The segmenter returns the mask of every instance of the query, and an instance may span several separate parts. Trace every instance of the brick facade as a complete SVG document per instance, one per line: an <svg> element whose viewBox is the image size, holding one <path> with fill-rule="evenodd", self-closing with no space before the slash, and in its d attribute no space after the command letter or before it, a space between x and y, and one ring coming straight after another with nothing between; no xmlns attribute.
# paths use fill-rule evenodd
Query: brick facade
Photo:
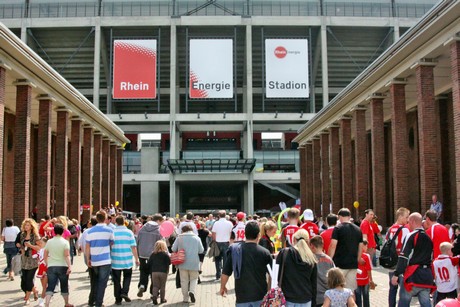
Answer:
<svg viewBox="0 0 460 307"><path fill-rule="evenodd" d="M373 98L370 100L371 116L371 143L372 159L371 163L372 167L372 180L373 206L371 206L379 219L385 221L386 219L386 187L385 164L385 148L384 127L383 98Z"/></svg>
<svg viewBox="0 0 460 307"><path fill-rule="evenodd" d="M117 185L117 189L116 196L117 194L116 200L118 200L123 207L124 209L123 196L123 180L122 176L123 172L123 153L124 149L122 148L117 148L117 181L116 179Z"/></svg>
<svg viewBox="0 0 460 307"><path fill-rule="evenodd" d="M52 101L49 99L40 99L39 104L39 123L38 127L37 158L36 169L37 167L37 202L38 218L42 218L46 215L50 213L51 191L51 139L52 141L51 132L51 121Z"/></svg>
<svg viewBox="0 0 460 307"><path fill-rule="evenodd" d="M101 176L102 183L101 184L101 208L108 207L110 203L110 178L109 174L110 168L110 141L107 139L102 139L102 151L101 156L102 154L101 171L102 175Z"/></svg>
<svg viewBox="0 0 460 307"><path fill-rule="evenodd" d="M306 190L305 195L306 193L306 199L305 203L302 203L302 208L304 209L308 208L312 208L313 204L313 146L311 142L309 142L305 144L305 166L306 170L305 183L304 185Z"/></svg>
<svg viewBox="0 0 460 307"><path fill-rule="evenodd" d="M55 183L56 197L55 210L54 214L55 216L68 214L67 208L68 194L68 128L69 114L67 110L57 110L57 122L56 151L56 160Z"/></svg>
<svg viewBox="0 0 460 307"><path fill-rule="evenodd" d="M29 84L23 84L19 83L16 87L16 111L15 134L15 138L14 157L15 161L14 166L14 204L13 213L15 224L19 226L23 219L28 218L31 210L30 205L30 187L29 183L30 179L30 155L31 133L31 102L32 86Z"/></svg>
<svg viewBox="0 0 460 307"><path fill-rule="evenodd" d="M96 212L101 209L102 200L101 199L102 194L101 193L102 185L101 187L102 181L102 170L101 166L102 160L102 135L99 133L95 133L93 141L93 165L92 198L93 212Z"/></svg>
<svg viewBox="0 0 460 307"><path fill-rule="evenodd" d="M5 94L6 80L6 73L5 68L0 66L0 208L3 208L3 166L4 158L3 160L4 152L4 135L5 131L4 118L5 100L6 100ZM4 224L4 217L1 211L1 220L3 226Z"/></svg>
<svg viewBox="0 0 460 307"><path fill-rule="evenodd" d="M307 178L306 169L306 150L304 146L302 146L298 148L299 152L299 158L300 178L300 198L302 207L306 207L305 206L307 202L306 189L306 176Z"/></svg>
<svg viewBox="0 0 460 307"><path fill-rule="evenodd" d="M319 216L320 211L321 199L321 179L320 175L321 169L321 149L320 142L319 138L313 140L313 149L312 153L313 157L313 206L309 208L312 209L315 214Z"/></svg>
<svg viewBox="0 0 460 307"><path fill-rule="evenodd" d="M353 199L353 182L352 175L353 177L352 164L352 154L351 131L351 118L344 118L340 120L341 151L341 156L342 193L342 207L352 208L354 200Z"/></svg>
<svg viewBox="0 0 460 307"><path fill-rule="evenodd" d="M322 211L319 216L325 216L325 212L329 212L329 206L331 202L330 175L330 171L329 148L329 135L326 133L322 133L320 137L321 153L321 172L322 194Z"/></svg>
<svg viewBox="0 0 460 307"><path fill-rule="evenodd" d="M92 195L93 173L93 156L92 152L93 146L93 128L90 126L85 126L83 129L83 142L82 159L81 178L82 176L81 185L81 202L83 206L82 218L81 216L82 221L87 221L90 216L90 206L92 203ZM88 210L85 206L89 206Z"/></svg>
<svg viewBox="0 0 460 307"><path fill-rule="evenodd" d="M355 195L354 199L359 202L358 214L369 207L369 173L367 137L365 116L366 110L364 109L358 109L354 111L352 124L352 128L354 136L354 151L355 163L354 168L355 176L354 174L355 182Z"/></svg>
<svg viewBox="0 0 460 307"><path fill-rule="evenodd" d="M71 124L71 141L70 148L71 146L70 169L70 177L69 188L70 192L69 199L69 217L74 219L80 220L81 192L81 140L82 121L79 119L72 119Z"/></svg>
<svg viewBox="0 0 460 307"><path fill-rule="evenodd" d="M452 93L454 121L455 149L455 173L457 174L456 179L456 203L452 205L454 206L456 211L457 217L460 217L460 150L460 42L456 41L451 44L451 65L452 87Z"/></svg>
<svg viewBox="0 0 460 307"><path fill-rule="evenodd" d="M110 193L109 200L111 204L115 205L117 194L117 145L113 144L110 144L110 186L109 184Z"/></svg>
<svg viewBox="0 0 460 307"><path fill-rule="evenodd" d="M331 194L332 212L337 213L340 208L342 203L341 176L341 159L340 146L339 127L334 126L330 128L329 138L330 154L330 158L331 188Z"/></svg>

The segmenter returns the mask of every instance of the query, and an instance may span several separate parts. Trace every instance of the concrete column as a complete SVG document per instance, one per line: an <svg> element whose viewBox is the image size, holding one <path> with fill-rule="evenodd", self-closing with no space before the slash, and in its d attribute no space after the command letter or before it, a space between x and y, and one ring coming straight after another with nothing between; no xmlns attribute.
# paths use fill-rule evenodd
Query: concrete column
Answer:
<svg viewBox="0 0 460 307"><path fill-rule="evenodd" d="M123 153L124 149L122 147L118 147L117 150L117 188L116 199L122 206L122 208L125 208L125 205L123 201Z"/></svg>
<svg viewBox="0 0 460 307"><path fill-rule="evenodd" d="M5 98L6 80L6 72L7 66L0 62L0 154L0 170L0 212L5 212L6 211L3 205L3 164L4 142L4 112L5 104L6 96ZM6 215L5 217L2 213L1 220L2 225L5 225ZM9 210L10 212L13 210Z"/></svg>
<svg viewBox="0 0 460 307"><path fill-rule="evenodd" d="M341 171L342 179L342 207L352 208L353 202L353 182L352 178L353 174L352 165L352 160L351 131L351 117L347 117L340 120L340 134L342 143L341 146L341 157L342 173Z"/></svg>
<svg viewBox="0 0 460 307"><path fill-rule="evenodd" d="M39 98L39 117L37 151L37 199L38 219L42 218L46 215L50 213L51 185L51 157L52 153L51 140L51 116L53 99L48 96Z"/></svg>
<svg viewBox="0 0 460 307"><path fill-rule="evenodd" d="M90 213L96 212L101 209L101 199L102 193L101 195L102 179L102 170L101 166L102 160L102 133L95 133L93 141L93 173L92 196L92 212Z"/></svg>
<svg viewBox="0 0 460 307"><path fill-rule="evenodd" d="M83 148L82 152L81 183L81 204L84 205L83 213L81 218L84 223L90 218L90 213L92 201L93 173L93 127L88 125L83 128Z"/></svg>
<svg viewBox="0 0 460 307"><path fill-rule="evenodd" d="M312 153L313 161L313 206L309 209L312 209L315 213L320 211L321 201L321 179L320 175L321 169L321 151L320 140L320 138L313 139L313 149Z"/></svg>
<svg viewBox="0 0 460 307"><path fill-rule="evenodd" d="M141 181L141 212L150 214L159 212L159 183L150 181ZM158 147L146 148L141 149L141 174L158 174L159 170L159 160L160 154Z"/></svg>
<svg viewBox="0 0 460 307"><path fill-rule="evenodd" d="M302 203L302 208L304 209L313 207L313 147L312 142L307 142L305 145L305 160L306 176L305 183L306 195L306 199L305 203Z"/></svg>
<svg viewBox="0 0 460 307"><path fill-rule="evenodd" d="M31 98L33 84L26 80L19 80L15 82L16 88L16 108L15 131L14 158L14 205L13 212L14 220L16 225L21 225L22 220L29 217L30 207L30 154L31 132Z"/></svg>
<svg viewBox="0 0 460 307"><path fill-rule="evenodd" d="M371 117L371 143L372 159L371 163L372 167L372 177L373 199L373 210L380 220L385 221L386 219L386 193L385 158L384 127L383 98L377 97L370 97Z"/></svg>
<svg viewBox="0 0 460 307"><path fill-rule="evenodd" d="M329 147L329 137L328 133L324 132L320 135L321 157L321 171L322 203L323 207L319 209L316 213L317 216L325 216L324 213L329 211L329 206L331 202L330 175L330 170Z"/></svg>
<svg viewBox="0 0 460 307"><path fill-rule="evenodd" d="M71 134L71 140L70 169L70 180L69 217L74 219L80 220L81 191L81 154L82 122L80 118L73 118L71 122L72 123Z"/></svg>
<svg viewBox="0 0 460 307"><path fill-rule="evenodd" d="M95 27L95 31L94 52L94 64L93 87L93 103L99 110L100 102L99 104L100 98L99 100L100 94L100 70L101 48L101 32L100 19L98 18L94 18L97 24ZM111 95L111 93L107 93L107 95ZM108 105L106 110L109 110Z"/></svg>
<svg viewBox="0 0 460 307"><path fill-rule="evenodd" d="M108 207L110 203L110 182L111 184L110 177L110 139L102 139L102 151L101 156L102 154L101 170L102 174L101 181L102 179L101 190L101 208Z"/></svg>
<svg viewBox="0 0 460 307"><path fill-rule="evenodd" d="M304 208L307 203L307 194L306 196L307 189L307 185L306 181L307 177L306 166L306 151L305 146L299 146L298 151L299 149L299 158L300 178L300 197L302 208L303 206Z"/></svg>
<svg viewBox="0 0 460 307"><path fill-rule="evenodd" d="M354 112L352 126L355 142L355 150L354 154L355 160L355 200L359 202L360 206L357 210L358 214L368 208L369 204L369 200L368 196L369 190L369 176L368 153L366 123L366 109L358 107Z"/></svg>
<svg viewBox="0 0 460 307"><path fill-rule="evenodd" d="M170 27L170 76L169 81L170 79L170 115L175 117L176 112L176 108L177 100L176 102L177 70L177 28L175 24L174 24L172 19L172 23Z"/></svg>
<svg viewBox="0 0 460 307"><path fill-rule="evenodd" d="M245 66L246 72L246 107L245 109L248 116L252 121L253 105L253 73L252 66L253 68L252 61L252 25L246 25L246 62Z"/></svg>
<svg viewBox="0 0 460 307"><path fill-rule="evenodd" d="M254 177L253 173L250 173L248 177L247 188L247 214L254 214Z"/></svg>
<svg viewBox="0 0 460 307"><path fill-rule="evenodd" d="M405 83L397 80L393 80L390 86L392 122L392 145L393 155L392 153L393 189L394 198L393 205L393 212L396 208L407 206L409 200L408 195L408 146L407 124L406 113Z"/></svg>
<svg viewBox="0 0 460 307"><path fill-rule="evenodd" d="M323 19L321 27L321 53L322 73L322 77L323 99L323 107L327 105L329 102L329 92L328 88L329 84L328 79L328 61L327 38L327 27L325 23L325 20Z"/></svg>
<svg viewBox="0 0 460 307"><path fill-rule="evenodd" d="M457 217L460 217L460 41L453 40L451 43L451 65L452 87L453 110L454 124L455 150L456 192L457 197L456 200L456 211Z"/></svg>
<svg viewBox="0 0 460 307"><path fill-rule="evenodd" d="M110 147L110 167L109 174L110 178L109 193L109 202L115 206L117 191L117 145L111 142Z"/></svg>
<svg viewBox="0 0 460 307"><path fill-rule="evenodd" d="M178 214L178 209L176 205L177 199L178 199L176 196L176 184L174 175L171 172L169 175L169 180L170 186L169 184L170 198L170 205L169 203L170 216L174 217L177 212Z"/></svg>
<svg viewBox="0 0 460 307"><path fill-rule="evenodd" d="M415 67L416 74L418 110L419 150L421 198L421 207L422 213L429 209L431 201L432 195L440 193L439 186L438 163L439 159L437 142L437 138L439 134L438 114L435 102L434 87L434 63L429 63L421 62Z"/></svg>
<svg viewBox="0 0 460 307"><path fill-rule="evenodd" d="M341 163L340 146L339 129L338 125L333 125L335 126L330 127L329 139L330 153L330 161L331 183L331 194L332 212L336 214L341 207L342 201L341 176ZM330 207L328 207L327 212L330 212Z"/></svg>
<svg viewBox="0 0 460 307"><path fill-rule="evenodd" d="M56 194L55 212L53 212L53 216L68 215L67 207L68 187L68 164L67 166L68 158L68 141L69 127L68 129L69 115L68 110L62 109L58 109L57 113L56 150L55 182Z"/></svg>

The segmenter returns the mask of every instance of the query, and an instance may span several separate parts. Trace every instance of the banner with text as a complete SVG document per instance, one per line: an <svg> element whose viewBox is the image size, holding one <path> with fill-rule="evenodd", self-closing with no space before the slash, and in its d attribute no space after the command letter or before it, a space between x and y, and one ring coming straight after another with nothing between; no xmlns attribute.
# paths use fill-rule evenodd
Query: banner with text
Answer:
<svg viewBox="0 0 460 307"><path fill-rule="evenodd" d="M154 99L157 95L156 83L157 57L157 41L153 39L146 39L142 40L114 40L113 73L113 99Z"/></svg>
<svg viewBox="0 0 460 307"><path fill-rule="evenodd" d="M309 98L309 92L308 39L265 39L265 46L266 96L268 98Z"/></svg>
<svg viewBox="0 0 460 307"><path fill-rule="evenodd" d="M233 39L190 39L190 58L189 93L189 98L233 98Z"/></svg>

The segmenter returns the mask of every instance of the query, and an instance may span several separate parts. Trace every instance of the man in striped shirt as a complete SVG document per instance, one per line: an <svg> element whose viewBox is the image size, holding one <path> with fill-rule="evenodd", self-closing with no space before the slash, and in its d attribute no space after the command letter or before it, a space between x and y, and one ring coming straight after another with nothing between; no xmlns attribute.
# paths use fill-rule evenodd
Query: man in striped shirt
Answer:
<svg viewBox="0 0 460 307"><path fill-rule="evenodd" d="M133 256L134 256L137 266L139 266L139 261L134 233L125 226L125 219L121 214L115 218L116 223L116 227L114 230L114 243L111 250L112 270L112 276L114 287L115 305L121 305L124 298L126 302L132 302L128 295L132 276ZM121 286L121 277L123 273L123 286Z"/></svg>
<svg viewBox="0 0 460 307"><path fill-rule="evenodd" d="M107 213L102 210L96 213L97 224L87 231L86 244L85 252L87 261L87 265L90 270L90 283L91 287L89 297L88 305L91 306L102 307L105 291L111 270L111 263L110 250L114 240L113 230L105 224Z"/></svg>

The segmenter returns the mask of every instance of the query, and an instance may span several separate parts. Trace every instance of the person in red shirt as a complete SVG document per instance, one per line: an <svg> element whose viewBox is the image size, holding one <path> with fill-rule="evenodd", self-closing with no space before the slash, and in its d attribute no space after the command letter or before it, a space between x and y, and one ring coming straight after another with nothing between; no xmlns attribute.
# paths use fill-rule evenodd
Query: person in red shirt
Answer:
<svg viewBox="0 0 460 307"><path fill-rule="evenodd" d="M367 240L363 240L363 252L361 257L363 262L358 264L358 268L356 276L357 282L357 288L354 290L356 301L357 306L370 307L369 292L370 286L371 284L374 289L375 285L372 278L372 263L371 256L367 252L367 248L368 244Z"/></svg>
<svg viewBox="0 0 460 307"><path fill-rule="evenodd" d="M300 229L298 226L300 212L299 210L295 208L291 208L288 212L288 223L287 225L283 227L281 234L281 240L283 247L288 247L292 245L293 241L293 235Z"/></svg>
<svg viewBox="0 0 460 307"><path fill-rule="evenodd" d="M337 215L330 213L326 218L326 222L328 226L328 228L319 235L323 238L324 245L323 250L326 254L328 251L331 240L332 235L334 228L336 225L338 220Z"/></svg>
<svg viewBox="0 0 460 307"><path fill-rule="evenodd" d="M374 229L371 225L375 223L375 215L372 209L369 209L365 210L365 217L360 226L361 231L363 235L363 240L367 240L368 244L367 250L369 255L371 256L371 259L373 259L376 252L376 243L374 235Z"/></svg>
<svg viewBox="0 0 460 307"><path fill-rule="evenodd" d="M314 215L312 210L310 209L306 209L303 214L304 222L301 226L301 228L306 230L308 233L310 237L314 237L314 236L319 234L319 229L317 225L313 222L314 220Z"/></svg>
<svg viewBox="0 0 460 307"><path fill-rule="evenodd" d="M427 234L433 242L433 259L435 259L441 254L440 249L440 244L444 242L450 242L448 231L445 227L437 222L437 213L433 210L428 210L425 215L425 229Z"/></svg>

